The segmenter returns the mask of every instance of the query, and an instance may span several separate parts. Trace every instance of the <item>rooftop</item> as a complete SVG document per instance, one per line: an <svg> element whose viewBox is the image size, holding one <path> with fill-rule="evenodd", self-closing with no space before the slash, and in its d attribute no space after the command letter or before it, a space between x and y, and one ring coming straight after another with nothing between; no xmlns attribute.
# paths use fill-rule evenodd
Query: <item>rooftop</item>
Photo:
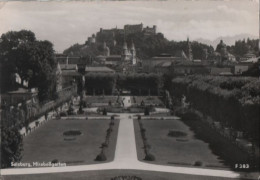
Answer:
<svg viewBox="0 0 260 180"><path fill-rule="evenodd" d="M105 66L93 66L89 67L91 66L86 66L85 68L85 72L109 72L114 73L115 71Z"/></svg>
<svg viewBox="0 0 260 180"><path fill-rule="evenodd" d="M78 69L77 64L60 64L61 71L62 70L77 70Z"/></svg>
<svg viewBox="0 0 260 180"><path fill-rule="evenodd" d="M76 71L72 70L65 70L63 71L62 72L62 76L81 76L81 74Z"/></svg>
<svg viewBox="0 0 260 180"><path fill-rule="evenodd" d="M30 89L22 88L18 88L17 90L13 91L9 91L8 94L24 94L28 93L33 94L31 93L36 93L39 91L35 88Z"/></svg>

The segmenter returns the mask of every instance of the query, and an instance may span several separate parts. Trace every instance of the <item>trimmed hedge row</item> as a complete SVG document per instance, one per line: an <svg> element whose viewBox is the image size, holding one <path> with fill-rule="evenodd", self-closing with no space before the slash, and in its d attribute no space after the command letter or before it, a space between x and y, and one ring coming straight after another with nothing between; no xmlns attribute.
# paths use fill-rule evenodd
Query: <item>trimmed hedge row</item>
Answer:
<svg viewBox="0 0 260 180"><path fill-rule="evenodd" d="M112 132L113 131L113 127L115 123L114 120L115 119L114 116L111 116L111 121L110 119L109 127L106 132L107 132L106 135L105 142L102 143L100 149L101 147L101 151L100 154L97 155L95 159L95 161L106 161L107 159L106 155L105 154L105 149L108 148L109 144L109 140Z"/></svg>
<svg viewBox="0 0 260 180"><path fill-rule="evenodd" d="M148 140L145 133L146 131L146 130L143 126L142 122L141 121L141 117L139 114L138 119L138 121L140 129L141 135L143 141L144 147L145 156L144 160L149 161L155 161L155 157L154 155L150 153L151 146L152 145L148 144Z"/></svg>
<svg viewBox="0 0 260 180"><path fill-rule="evenodd" d="M212 117L215 121L220 121L223 125L231 127L237 130L242 131L257 144L259 145L259 135L260 103L260 80L256 78L248 77L233 77L213 76L209 76L191 75L193 76L179 77L172 80L171 94L179 99L184 95L185 95L192 106L203 113L208 115Z"/></svg>

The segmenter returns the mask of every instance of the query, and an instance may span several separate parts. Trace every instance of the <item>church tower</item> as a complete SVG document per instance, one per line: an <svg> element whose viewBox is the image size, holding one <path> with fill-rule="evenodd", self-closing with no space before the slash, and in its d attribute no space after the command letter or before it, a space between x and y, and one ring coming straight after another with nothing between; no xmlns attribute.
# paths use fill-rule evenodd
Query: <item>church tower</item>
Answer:
<svg viewBox="0 0 260 180"><path fill-rule="evenodd" d="M191 44L189 40L189 36L187 39L187 50L188 60L193 61L193 57L192 52Z"/></svg>
<svg viewBox="0 0 260 180"><path fill-rule="evenodd" d="M131 49L130 47L131 58L132 64L135 65L136 63L136 52L135 47L133 42L132 40Z"/></svg>
<svg viewBox="0 0 260 180"><path fill-rule="evenodd" d="M126 41L125 40L123 44L122 55L121 56L123 61L126 61L127 59L128 54L128 50Z"/></svg>
<svg viewBox="0 0 260 180"><path fill-rule="evenodd" d="M110 51L109 46L108 48L105 41L103 44L103 55L106 56L110 56Z"/></svg>

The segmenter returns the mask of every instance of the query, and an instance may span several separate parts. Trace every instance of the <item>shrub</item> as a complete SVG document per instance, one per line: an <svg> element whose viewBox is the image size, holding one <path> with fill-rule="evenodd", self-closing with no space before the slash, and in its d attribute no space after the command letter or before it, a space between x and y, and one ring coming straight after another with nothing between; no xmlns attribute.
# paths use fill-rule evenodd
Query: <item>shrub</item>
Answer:
<svg viewBox="0 0 260 180"><path fill-rule="evenodd" d="M107 115L107 110L108 109L104 108L102 113L103 115Z"/></svg>
<svg viewBox="0 0 260 180"><path fill-rule="evenodd" d="M23 147L23 140L22 136L19 131L19 129L17 126L9 127L2 126L1 129L1 168L11 167L11 162L17 162L21 160L22 158L22 152L21 154Z"/></svg>
<svg viewBox="0 0 260 180"><path fill-rule="evenodd" d="M58 163L59 162L58 159L55 159L50 162L52 163Z"/></svg>
<svg viewBox="0 0 260 180"><path fill-rule="evenodd" d="M87 103L85 101L81 101L83 102L81 103L83 108L86 108L87 107Z"/></svg>
<svg viewBox="0 0 260 180"><path fill-rule="evenodd" d="M147 143L146 143L144 147L146 150L151 149L151 145Z"/></svg>
<svg viewBox="0 0 260 180"><path fill-rule="evenodd" d="M146 116L150 115L150 109L147 107L145 107L144 114Z"/></svg>
<svg viewBox="0 0 260 180"><path fill-rule="evenodd" d="M96 161L106 161L107 160L106 156L104 152L102 152L98 155L97 156L95 160Z"/></svg>
<svg viewBox="0 0 260 180"><path fill-rule="evenodd" d="M103 142L105 143L102 143L101 148L107 148L108 147L108 143L107 142Z"/></svg>
<svg viewBox="0 0 260 180"><path fill-rule="evenodd" d="M200 161L195 161L194 164L194 166L202 166L204 164Z"/></svg>
<svg viewBox="0 0 260 180"><path fill-rule="evenodd" d="M62 117L68 116L68 113L66 112L61 112L60 115Z"/></svg>
<svg viewBox="0 0 260 180"><path fill-rule="evenodd" d="M155 156L149 153L148 154L147 153L144 159L144 160L149 161L155 161Z"/></svg>
<svg viewBox="0 0 260 180"><path fill-rule="evenodd" d="M82 106L80 105L78 112L78 114L83 114L84 112Z"/></svg>
<svg viewBox="0 0 260 180"><path fill-rule="evenodd" d="M113 126L114 124L114 122L111 122L110 121L109 126Z"/></svg>
<svg viewBox="0 0 260 180"><path fill-rule="evenodd" d="M68 112L67 110L68 115L73 115L74 113L74 108L71 106L73 105L71 105L68 110Z"/></svg>
<svg viewBox="0 0 260 180"><path fill-rule="evenodd" d="M113 131L112 128L108 128L107 131L107 133L111 133Z"/></svg>

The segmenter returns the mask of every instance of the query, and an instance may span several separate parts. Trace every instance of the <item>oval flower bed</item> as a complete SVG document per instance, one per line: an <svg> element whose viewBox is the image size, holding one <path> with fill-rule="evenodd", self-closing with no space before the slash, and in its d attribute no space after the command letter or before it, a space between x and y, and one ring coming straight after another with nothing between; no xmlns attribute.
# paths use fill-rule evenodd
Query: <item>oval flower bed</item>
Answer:
<svg viewBox="0 0 260 180"><path fill-rule="evenodd" d="M170 130L168 134L168 136L173 137L186 137L187 135L187 133L181 131L171 130Z"/></svg>
<svg viewBox="0 0 260 180"><path fill-rule="evenodd" d="M68 130L70 131L66 131L62 134L65 136L78 136L82 134L81 131L77 130Z"/></svg>

